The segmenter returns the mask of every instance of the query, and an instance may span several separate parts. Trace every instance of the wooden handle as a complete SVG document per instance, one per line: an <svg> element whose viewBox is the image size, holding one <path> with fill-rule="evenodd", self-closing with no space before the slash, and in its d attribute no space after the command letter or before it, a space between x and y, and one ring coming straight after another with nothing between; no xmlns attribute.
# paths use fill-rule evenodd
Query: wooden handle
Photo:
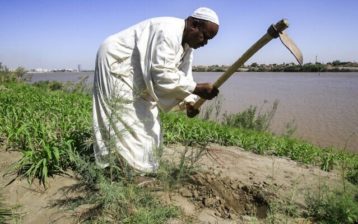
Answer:
<svg viewBox="0 0 358 224"><path fill-rule="evenodd" d="M278 34L288 27L288 23L286 19L282 19L274 25L271 25L268 29L266 34L264 35L245 52L239 59L235 62L216 80L213 85L218 88L233 74L253 55L260 49L270 41L274 38L276 38L280 35ZM199 109L201 106L206 100L201 98L194 104L194 109Z"/></svg>

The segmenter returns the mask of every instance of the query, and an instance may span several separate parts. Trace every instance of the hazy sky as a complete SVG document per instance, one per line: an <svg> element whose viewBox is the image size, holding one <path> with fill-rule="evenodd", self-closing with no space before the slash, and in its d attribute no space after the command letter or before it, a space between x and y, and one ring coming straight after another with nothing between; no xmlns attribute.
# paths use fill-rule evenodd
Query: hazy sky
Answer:
<svg viewBox="0 0 358 224"><path fill-rule="evenodd" d="M10 68L22 66L28 69L35 68L47 68L51 69L70 68L76 68L79 63L83 69L93 69L96 52L100 44L106 37L140 21L151 17L170 16L185 18L197 8L203 6L210 7L218 13L221 25L218 35L205 47L195 51L194 60L194 65L231 64L265 33L270 24L275 23L285 17L291 25L286 31L301 49L303 53L305 63L318 61L324 63L336 60L358 62L358 0L218 0L214 1L194 0L129 0L125 1L113 0L0 0L0 62ZM246 64L256 63L293 63L294 59L278 40L273 40L250 59Z"/></svg>

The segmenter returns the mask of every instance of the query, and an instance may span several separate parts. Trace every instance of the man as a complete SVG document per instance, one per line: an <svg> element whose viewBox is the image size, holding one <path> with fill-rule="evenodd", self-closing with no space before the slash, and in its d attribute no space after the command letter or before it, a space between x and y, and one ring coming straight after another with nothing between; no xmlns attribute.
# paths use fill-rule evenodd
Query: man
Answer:
<svg viewBox="0 0 358 224"><path fill-rule="evenodd" d="M191 106L199 96L205 99L211 99L218 95L218 89L207 83L198 83L194 82L191 71L192 67L193 50L203 46L218 33L219 21L215 12L207 8L199 8L185 20L171 17L162 17L146 20L107 38L100 47L97 54L94 81L93 103L94 151L97 164L103 167L108 166L111 152L117 151L121 157L133 168L143 173L151 173L157 171L158 163L154 155L155 150L161 145L161 136L158 109L166 112L176 108L187 109L187 115L193 117L200 112Z"/></svg>

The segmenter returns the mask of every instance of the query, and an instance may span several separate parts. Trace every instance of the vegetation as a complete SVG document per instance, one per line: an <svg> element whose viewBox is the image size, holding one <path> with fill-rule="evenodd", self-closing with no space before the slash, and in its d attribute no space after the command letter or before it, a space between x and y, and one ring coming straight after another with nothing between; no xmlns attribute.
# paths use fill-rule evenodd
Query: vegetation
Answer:
<svg viewBox="0 0 358 224"><path fill-rule="evenodd" d="M86 142L91 136L91 119L90 115L91 101L89 97L82 94L76 93L66 94L62 91L50 91L49 89L39 88L25 84L8 83L4 85L0 99L1 104L0 109L1 113L0 118L1 125L0 130L1 135L5 136L8 142L8 146L19 150L23 153L23 157L14 168L20 173L28 177L30 182L35 178L38 178L45 183L48 176L61 172L74 165L74 160L72 155L74 151L81 152L87 147Z"/></svg>
<svg viewBox="0 0 358 224"><path fill-rule="evenodd" d="M348 191L337 190L331 191L325 186L321 186L323 187L317 191L319 192L309 192L306 197L306 202L308 210L308 215L314 218L315 222L320 223L334 224L349 223L353 224L358 222L358 205L356 195L356 193Z"/></svg>
<svg viewBox="0 0 358 224"><path fill-rule="evenodd" d="M268 129L278 106L278 101L276 100L273 104L272 110L268 112L264 113L261 113L263 112L257 110L257 106L250 106L248 109L241 112L237 114L229 114L231 115L224 114L224 119L223 123L226 125L243 129L247 129L259 131L268 131Z"/></svg>
<svg viewBox="0 0 358 224"><path fill-rule="evenodd" d="M84 88L77 86L69 87L58 83L44 82L31 85L22 82L21 70L11 72L1 65L0 74L0 88L2 92L0 99L0 144L22 151L23 157L12 169L20 175L27 177L30 182L37 178L46 186L48 176L64 172L71 167L81 179L83 189L89 190L87 195L64 201L64 204L75 206L81 204L93 205L83 219L98 222L112 222L120 220L124 223L161 223L170 218L178 216L179 212L176 208L163 205L144 189L139 188L135 185L132 171L125 172L119 168L116 162L112 162L109 171L96 168L92 156L91 96L83 92ZM309 143L286 136L277 136L266 131L277 107L277 102L268 113L260 113L255 106L236 115L227 115L222 124L198 118L189 119L182 113L171 113L161 114L165 144L180 143L188 146L195 145L204 146L211 143L225 145L238 146L256 153L287 157L303 163L317 165L328 171L340 165L345 168L342 176L356 184L358 177L358 155L331 148L320 148ZM352 195L334 193L311 201L309 216L314 217L319 221L324 222L328 214L336 216L330 218L342 223L353 223L357 221L357 202ZM159 173L159 178L167 180L169 188L179 182L193 169L193 165L203 151L199 151L194 156L188 157L190 153L188 148L179 162L179 167L174 167L170 164L162 164L163 169ZM332 205L332 201L337 202Z"/></svg>
<svg viewBox="0 0 358 224"><path fill-rule="evenodd" d="M213 122L196 119L192 119L189 123L183 114L174 114L170 113L162 115L163 126L165 131L164 138L167 144L179 142L184 144L188 142L193 143L197 142L204 143L216 143L222 145L240 146L246 150L261 154L268 154L287 157L300 162L318 165L325 170L331 170L333 166L343 159L347 160L349 170L354 170L358 160L358 156L354 154L348 153L330 148L323 149L301 140L299 140L283 136L281 137L265 132L260 132L252 130L235 128L227 125L223 125Z"/></svg>
<svg viewBox="0 0 358 224"><path fill-rule="evenodd" d="M345 72L358 71L358 63L352 62L342 62L336 59L335 61L324 64L318 62L314 63L307 63L302 65L302 66L294 63L272 64L259 64L255 62L250 65L243 66L237 71L260 72ZM229 66L221 65L214 65L210 66L194 66L193 71L198 72L223 72L227 70Z"/></svg>
<svg viewBox="0 0 358 224"><path fill-rule="evenodd" d="M80 156L77 154L75 170L79 176L80 181L77 185L68 187L67 191L76 192L81 196L67 198L56 202L56 206L66 206L72 210L82 205L86 205L90 208L79 216L79 222L100 223L165 223L168 219L179 216L179 210L173 206L164 205L147 190L139 187L132 181L133 173L124 174L118 166L118 161L111 161L111 170L98 168L94 162L90 160L90 156Z"/></svg>
<svg viewBox="0 0 358 224"><path fill-rule="evenodd" d="M19 82L26 81L26 79L24 77L26 70L22 67L17 68L15 71L11 71L5 66L0 62L0 84L6 82Z"/></svg>

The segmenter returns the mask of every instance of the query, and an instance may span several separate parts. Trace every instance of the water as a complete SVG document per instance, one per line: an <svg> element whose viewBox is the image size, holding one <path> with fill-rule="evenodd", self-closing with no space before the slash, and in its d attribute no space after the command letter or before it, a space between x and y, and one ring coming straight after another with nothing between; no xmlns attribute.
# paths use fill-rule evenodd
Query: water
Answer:
<svg viewBox="0 0 358 224"><path fill-rule="evenodd" d="M272 131L276 133L281 134L286 131L286 124L293 121L297 128L294 134L295 137L304 139L314 144L326 147L331 146L342 148L346 148L351 151L358 152L358 73L282 73L251 73L241 72L233 75L220 89L220 96L222 100L222 107L221 112L236 113L246 109L251 105L257 106L265 111L268 110L275 100L279 100L279 105L271 126ZM60 73L49 73L33 74L32 82L43 80L72 81L78 81L81 76L89 76L89 81L93 81L93 73ZM194 73L194 79L198 82L213 82L223 73Z"/></svg>

